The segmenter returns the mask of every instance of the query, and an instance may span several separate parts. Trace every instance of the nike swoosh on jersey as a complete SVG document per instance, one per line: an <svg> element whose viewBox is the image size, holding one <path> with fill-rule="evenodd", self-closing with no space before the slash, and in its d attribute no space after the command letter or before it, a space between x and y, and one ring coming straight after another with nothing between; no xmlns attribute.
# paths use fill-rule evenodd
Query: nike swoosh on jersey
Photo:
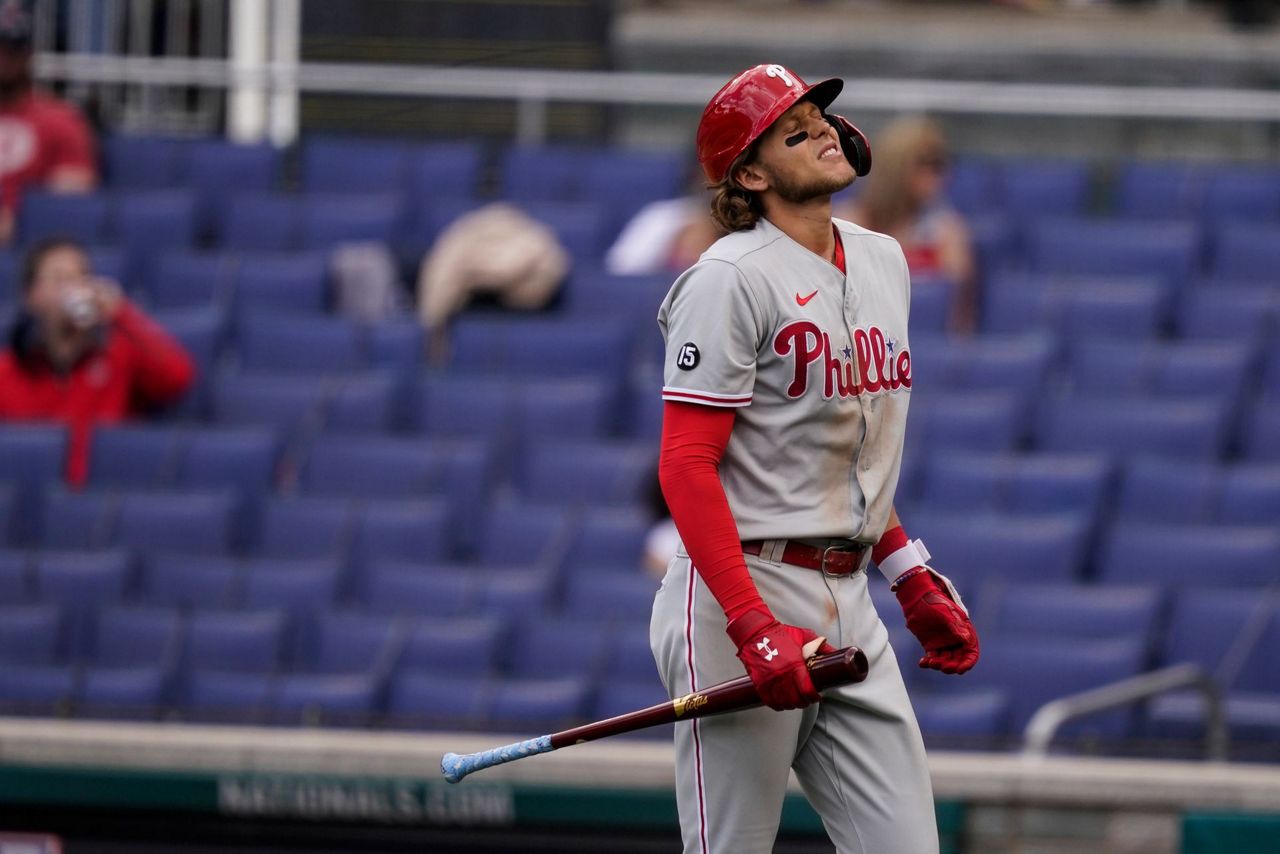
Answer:
<svg viewBox="0 0 1280 854"><path fill-rule="evenodd" d="M803 307L819 292L816 290L808 295L803 297L797 292L795 296L797 304Z"/></svg>

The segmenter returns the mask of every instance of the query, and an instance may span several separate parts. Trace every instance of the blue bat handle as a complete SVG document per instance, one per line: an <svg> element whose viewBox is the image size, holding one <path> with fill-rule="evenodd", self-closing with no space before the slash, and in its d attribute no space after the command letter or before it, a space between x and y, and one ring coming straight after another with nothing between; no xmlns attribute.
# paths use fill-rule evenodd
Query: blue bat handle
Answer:
<svg viewBox="0 0 1280 854"><path fill-rule="evenodd" d="M441 769L444 776L449 782L456 783L472 772L501 764L532 755L548 752L552 750L550 734L477 753L462 755L450 752L442 756Z"/></svg>

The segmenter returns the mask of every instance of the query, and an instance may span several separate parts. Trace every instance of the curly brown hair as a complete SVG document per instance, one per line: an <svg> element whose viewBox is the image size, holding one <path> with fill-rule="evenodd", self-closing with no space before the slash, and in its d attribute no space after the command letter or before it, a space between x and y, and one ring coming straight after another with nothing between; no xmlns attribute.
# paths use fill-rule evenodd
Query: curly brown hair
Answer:
<svg viewBox="0 0 1280 854"><path fill-rule="evenodd" d="M728 170L726 178L709 186L712 196L710 204L712 218L720 228L727 232L735 232L752 228L763 215L763 205L757 194L740 186L734 177L738 169L752 162L755 158L757 146L753 144L735 160Z"/></svg>

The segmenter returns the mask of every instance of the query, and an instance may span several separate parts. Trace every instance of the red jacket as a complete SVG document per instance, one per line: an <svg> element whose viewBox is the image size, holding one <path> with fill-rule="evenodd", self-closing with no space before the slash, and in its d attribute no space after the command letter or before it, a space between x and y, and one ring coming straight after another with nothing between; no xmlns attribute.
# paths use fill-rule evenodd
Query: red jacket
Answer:
<svg viewBox="0 0 1280 854"><path fill-rule="evenodd" d="M80 361L67 375L60 375L37 353L21 359L11 346L0 354L0 420L52 420L67 424L71 428L65 479L73 486L83 485L87 477L92 428L97 423L116 423L149 407L174 401L186 391L196 375L193 362L180 343L126 300L118 312L102 346Z"/></svg>

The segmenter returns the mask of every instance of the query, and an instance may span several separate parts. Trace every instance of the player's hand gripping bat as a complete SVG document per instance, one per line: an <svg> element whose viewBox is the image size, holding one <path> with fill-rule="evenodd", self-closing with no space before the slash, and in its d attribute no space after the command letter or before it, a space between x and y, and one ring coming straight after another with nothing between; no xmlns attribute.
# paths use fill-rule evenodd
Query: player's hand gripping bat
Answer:
<svg viewBox="0 0 1280 854"><path fill-rule="evenodd" d="M441 761L441 771L449 782L456 783L472 772L568 746L676 721L738 711L759 706L761 702L749 677L743 676L667 702L600 721L481 752L464 755L446 752ZM814 687L818 690L863 681L869 672L866 655L857 647L848 647L828 654L811 656L807 661Z"/></svg>

